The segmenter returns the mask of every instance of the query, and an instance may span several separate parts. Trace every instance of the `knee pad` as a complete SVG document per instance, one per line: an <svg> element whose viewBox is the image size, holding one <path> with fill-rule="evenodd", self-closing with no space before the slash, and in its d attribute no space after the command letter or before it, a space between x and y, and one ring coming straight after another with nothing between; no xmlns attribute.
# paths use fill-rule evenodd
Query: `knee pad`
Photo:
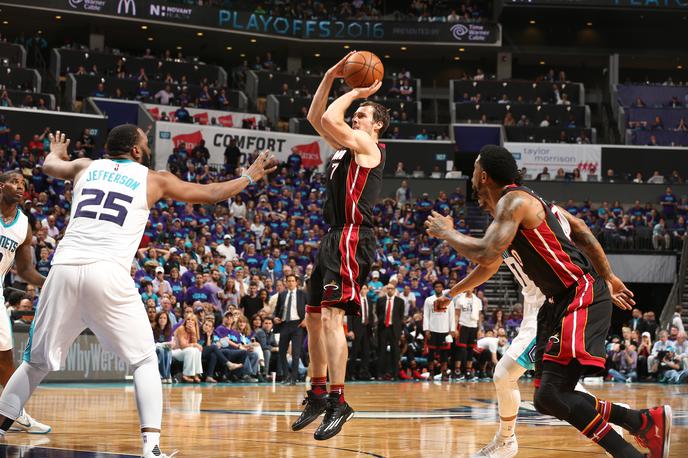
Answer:
<svg viewBox="0 0 688 458"><path fill-rule="evenodd" d="M570 407L563 401L563 396L570 393L563 393L552 383L543 382L540 387L536 390L534 398L534 405L537 411L544 414L553 416L566 422L570 415Z"/></svg>

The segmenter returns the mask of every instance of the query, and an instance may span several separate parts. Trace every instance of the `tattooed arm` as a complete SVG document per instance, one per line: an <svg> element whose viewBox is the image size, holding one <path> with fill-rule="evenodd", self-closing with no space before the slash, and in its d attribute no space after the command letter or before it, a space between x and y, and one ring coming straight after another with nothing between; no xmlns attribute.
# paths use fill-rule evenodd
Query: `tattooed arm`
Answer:
<svg viewBox="0 0 688 458"><path fill-rule="evenodd" d="M632 299L633 294L613 272L606 255L602 247L597 239L583 220L572 215L561 207L557 207L557 211L565 217L571 228L571 239L575 244L590 260L595 270L607 283L612 296L612 300L617 307L629 311L636 302Z"/></svg>
<svg viewBox="0 0 688 458"><path fill-rule="evenodd" d="M453 221L451 217L445 217L433 211L426 222L427 232L431 236L445 240L460 254L481 265L492 265L501 259L502 253L509 245L516 234L521 221L525 218L528 206L527 197L522 196L520 192L511 192L502 197L497 204L494 220L487 229L483 238L477 238L464 235L455 230L453 226Z"/></svg>

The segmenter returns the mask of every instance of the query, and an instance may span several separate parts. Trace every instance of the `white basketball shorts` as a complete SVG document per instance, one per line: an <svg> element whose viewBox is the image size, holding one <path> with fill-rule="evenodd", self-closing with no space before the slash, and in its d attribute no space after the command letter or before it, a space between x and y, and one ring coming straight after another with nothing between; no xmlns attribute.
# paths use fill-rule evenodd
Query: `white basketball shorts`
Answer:
<svg viewBox="0 0 688 458"><path fill-rule="evenodd" d="M56 265L52 267L40 296L23 360L50 370L58 370L63 366L70 347L78 335L88 328L94 333L105 349L114 352L130 365L135 365L151 355L155 356L155 346L151 327L140 296L128 271L118 264L106 260L84 265Z"/></svg>
<svg viewBox="0 0 688 458"><path fill-rule="evenodd" d="M12 350L13 346L13 339L12 324L5 305L3 299L0 303L0 351L7 351ZM1 294L2 290L0 288L0 298L2 297Z"/></svg>

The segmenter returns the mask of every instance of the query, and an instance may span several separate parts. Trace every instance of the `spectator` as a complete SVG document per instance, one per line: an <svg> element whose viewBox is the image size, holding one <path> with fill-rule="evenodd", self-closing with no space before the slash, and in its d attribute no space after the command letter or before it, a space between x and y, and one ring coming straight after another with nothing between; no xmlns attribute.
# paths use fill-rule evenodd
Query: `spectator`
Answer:
<svg viewBox="0 0 688 458"><path fill-rule="evenodd" d="M653 248L656 250L664 249L667 250L670 248L670 236L667 230L664 218L660 218L657 224L654 225L653 230L652 240Z"/></svg>
<svg viewBox="0 0 688 458"><path fill-rule="evenodd" d="M183 362L184 367L183 370L182 381L189 383L200 383L200 377L203 371L202 367L201 356L202 347L198 343L198 323L194 314L188 314L185 318L182 325L174 332L174 342L171 355L174 360Z"/></svg>
<svg viewBox="0 0 688 458"><path fill-rule="evenodd" d="M398 380L398 370L400 358L400 349L399 344L403 322L404 303L401 298L396 297L396 289L393 284L388 284L385 288L385 295L378 299L376 306L378 321L378 330L377 328L379 356L378 357L378 379L394 380ZM389 348L389 357L387 354L387 348Z"/></svg>
<svg viewBox="0 0 688 458"><path fill-rule="evenodd" d="M264 375L266 378L270 370L270 368L273 354L277 355L279 350L275 335L273 328L273 319L271 316L267 316L262 320L262 324L260 328L254 327L254 336L256 340L261 346L263 352L265 364L265 370Z"/></svg>
<svg viewBox="0 0 688 458"><path fill-rule="evenodd" d="M153 333L156 344L156 352L159 363L159 370L162 383L167 384L172 383L171 368L172 327L166 312L162 311L157 313L153 325Z"/></svg>
<svg viewBox="0 0 688 458"><path fill-rule="evenodd" d="M406 177L408 176L404 168L404 166L403 162L398 162L397 165L394 176L395 175L397 177Z"/></svg>
<svg viewBox="0 0 688 458"><path fill-rule="evenodd" d="M170 105L174 99L174 95L171 85L166 84L163 89L159 90L154 96L154 100L158 103L164 105Z"/></svg>
<svg viewBox="0 0 688 458"><path fill-rule="evenodd" d="M407 202L410 202L411 196L411 192L408 186L408 180L402 180L400 186L396 191L395 195L398 207L403 208Z"/></svg>
<svg viewBox="0 0 688 458"><path fill-rule="evenodd" d="M635 345L629 345L622 343L615 343L614 354L612 361L619 369L610 369L609 374L616 382L633 382L637 381L638 376L637 372L638 356Z"/></svg>
<svg viewBox="0 0 688 458"><path fill-rule="evenodd" d="M678 332L680 333L685 332L682 315L682 306L678 304L675 308L675 311L670 324L676 327Z"/></svg>
<svg viewBox="0 0 688 458"><path fill-rule="evenodd" d="M242 313L246 316L252 316L260 311L263 307L263 303L258 294L258 285L255 281L251 281L248 288L248 294L242 297L240 303L239 307Z"/></svg>

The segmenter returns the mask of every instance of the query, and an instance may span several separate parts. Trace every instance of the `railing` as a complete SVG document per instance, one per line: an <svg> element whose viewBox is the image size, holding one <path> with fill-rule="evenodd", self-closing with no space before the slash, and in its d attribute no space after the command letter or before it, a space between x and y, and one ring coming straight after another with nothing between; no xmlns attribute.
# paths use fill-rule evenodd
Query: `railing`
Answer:
<svg viewBox="0 0 688 458"><path fill-rule="evenodd" d="M684 241L680 257L680 265L677 273L677 277L666 301L660 316L660 323L661 329L665 329L670 322L674 314L676 305L680 303L685 286L686 278L686 271L688 268L688 242Z"/></svg>

